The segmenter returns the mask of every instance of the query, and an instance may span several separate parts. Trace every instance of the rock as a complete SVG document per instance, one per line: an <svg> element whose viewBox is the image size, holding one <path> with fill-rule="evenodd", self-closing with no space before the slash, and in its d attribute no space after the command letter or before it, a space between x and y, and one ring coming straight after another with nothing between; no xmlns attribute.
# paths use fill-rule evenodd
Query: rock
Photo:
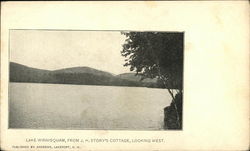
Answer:
<svg viewBox="0 0 250 151"><path fill-rule="evenodd" d="M170 106L164 108L164 129L168 129L181 130L182 128L182 107L183 103L182 98L182 93L177 93L179 94L176 94L174 102L172 99L172 104L171 102ZM177 117L177 113L178 111L179 118L179 122L178 123ZM176 111L174 103L175 102L177 108L177 112Z"/></svg>

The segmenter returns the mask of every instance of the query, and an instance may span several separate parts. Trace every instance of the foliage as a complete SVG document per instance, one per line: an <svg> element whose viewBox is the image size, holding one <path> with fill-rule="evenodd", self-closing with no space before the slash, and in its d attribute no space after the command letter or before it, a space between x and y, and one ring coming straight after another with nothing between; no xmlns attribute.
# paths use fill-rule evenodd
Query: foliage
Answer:
<svg viewBox="0 0 250 151"><path fill-rule="evenodd" d="M143 75L144 78L153 78L158 77L170 87L175 86L177 89L182 90L182 85L183 63L183 33L176 33L154 32L122 32L127 37L123 45L123 49L121 52L122 56L126 57L126 62L123 66L130 66L130 71L136 71L138 74Z"/></svg>

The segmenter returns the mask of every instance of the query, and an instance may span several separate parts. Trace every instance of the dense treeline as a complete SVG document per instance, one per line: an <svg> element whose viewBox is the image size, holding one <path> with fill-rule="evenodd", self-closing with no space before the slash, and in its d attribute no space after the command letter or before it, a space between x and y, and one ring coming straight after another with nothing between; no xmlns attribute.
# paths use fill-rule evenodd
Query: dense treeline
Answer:
<svg viewBox="0 0 250 151"><path fill-rule="evenodd" d="M10 82L21 82L42 83L67 84L91 85L96 85L117 86L124 86L143 87L147 87L158 88L162 87L157 81L151 80L145 81L140 81L137 76L137 78L129 77L124 78L121 76L116 76L103 71L92 69L91 70L92 73L85 73L82 71L76 72L78 71L70 72L67 69L63 70L58 70L54 71L37 69L36 68L32 68L19 64L11 62L10 65ZM90 68L87 69L90 70Z"/></svg>

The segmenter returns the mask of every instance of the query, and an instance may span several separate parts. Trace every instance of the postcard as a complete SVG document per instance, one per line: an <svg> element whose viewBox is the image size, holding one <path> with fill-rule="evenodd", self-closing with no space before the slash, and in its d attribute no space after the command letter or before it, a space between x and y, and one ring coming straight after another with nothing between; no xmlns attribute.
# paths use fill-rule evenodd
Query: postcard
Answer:
<svg viewBox="0 0 250 151"><path fill-rule="evenodd" d="M123 1L50 2L46 1L34 2L2 2L1 17L1 150L25 150L29 151L46 150L63 150L68 151L81 150L249 150L249 5L247 1L139 1L133 2Z"/></svg>

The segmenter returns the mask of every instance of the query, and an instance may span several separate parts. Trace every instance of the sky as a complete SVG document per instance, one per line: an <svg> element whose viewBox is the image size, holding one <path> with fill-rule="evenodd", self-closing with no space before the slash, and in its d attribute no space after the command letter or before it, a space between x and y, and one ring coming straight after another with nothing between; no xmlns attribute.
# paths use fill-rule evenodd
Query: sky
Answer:
<svg viewBox="0 0 250 151"><path fill-rule="evenodd" d="M129 67L125 67L123 66L125 58L121 56L122 45L125 40L125 36L117 31L63 31L29 30L10 30L10 61L36 68L52 70L71 67L82 66L86 66L101 70L110 72L114 74L118 74L122 73L129 72Z"/></svg>

